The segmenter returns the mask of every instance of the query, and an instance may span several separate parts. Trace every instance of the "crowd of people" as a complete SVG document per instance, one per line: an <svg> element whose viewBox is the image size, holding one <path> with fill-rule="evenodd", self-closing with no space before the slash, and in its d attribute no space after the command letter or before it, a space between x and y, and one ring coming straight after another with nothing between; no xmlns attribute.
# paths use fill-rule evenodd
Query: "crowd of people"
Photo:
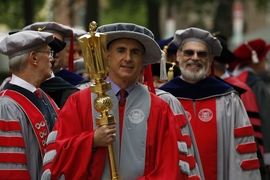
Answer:
<svg viewBox="0 0 270 180"><path fill-rule="evenodd" d="M75 180L89 179L102 180L114 179L119 180L145 179L162 180L270 180L270 126L269 115L270 100L267 65L270 47L263 39L255 39L242 44L233 52L229 50L227 39L224 35L209 32L203 29L192 27L176 31L172 38L156 41L153 33L148 28L132 23L118 23L108 24L98 27L94 33L106 34L106 60L108 64L108 72L104 81L111 85L107 92L112 101L112 106L108 113L113 115L115 122L107 124L99 124L100 111L96 108L96 94L92 88L96 83L84 66L85 57L77 38L91 33L55 22L36 22L6 36L0 43L0 52L9 58L10 76L1 84L0 98L0 179L9 179L54 180L58 179Z"/></svg>

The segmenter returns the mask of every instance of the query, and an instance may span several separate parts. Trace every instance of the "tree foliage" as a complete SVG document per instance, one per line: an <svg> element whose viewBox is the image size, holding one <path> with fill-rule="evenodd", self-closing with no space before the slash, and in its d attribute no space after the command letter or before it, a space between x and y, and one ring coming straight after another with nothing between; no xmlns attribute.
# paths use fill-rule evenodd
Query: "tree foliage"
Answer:
<svg viewBox="0 0 270 180"><path fill-rule="evenodd" d="M39 10L41 10L44 4L45 0L37 0L39 1L33 0L31 4L29 4L25 9L24 7L24 3L27 3L27 0L24 1L20 0L0 0L0 22L1 24L5 24L11 29L20 29L26 25L26 22L30 22L25 19L25 12L33 10L34 14L35 14L32 20L33 21L37 21L41 19L37 14L38 14Z"/></svg>
<svg viewBox="0 0 270 180"><path fill-rule="evenodd" d="M128 1L122 0L106 0L107 4L105 8L101 11L100 18L101 24L104 24L116 22L130 22L145 26L147 25L147 20L146 16L147 10L145 6L145 1L143 0L132 0Z"/></svg>
<svg viewBox="0 0 270 180"><path fill-rule="evenodd" d="M256 3L258 10L265 11L266 11L269 5L269 0L254 0Z"/></svg>
<svg viewBox="0 0 270 180"><path fill-rule="evenodd" d="M4 0L0 0L0 5L1 3L0 10L0 15L1 23L3 24L7 24L8 27L14 28L18 28L23 27L24 23L23 19L21 18L23 13L23 9L21 8L23 5L23 1L13 1L9 0L9 1Z"/></svg>
<svg viewBox="0 0 270 180"><path fill-rule="evenodd" d="M225 0L188 0L190 1L182 0L112 0L102 0L106 2L104 9L100 9L96 4L102 1L94 0L95 5L91 7L92 0L80 0L86 2L87 8L86 6L87 13L85 17L86 28L89 21L98 20L99 25L115 22L131 22L148 27L150 29L159 37L160 36L158 30L160 26L159 10L162 5L167 4L171 7L176 8L178 12L199 14L198 18L192 23L204 29L204 16L208 11L204 4L209 4L220 3L222 6L217 6L211 11L216 11L216 15L214 25L214 29L218 29L222 27L220 20L226 18L226 14L231 12L223 10L231 8ZM44 5L46 0L0 0L0 24L5 24L12 29L20 29L31 22L48 20L45 17L38 16L40 11ZM270 0L253 0L256 4L259 10L265 11ZM52 0L52 6L56 8L60 6L63 0ZM29 18L29 14L24 12L31 12L32 9L34 16ZM69 2L77 3L77 0L69 0ZM223 7L222 3L226 5L226 8L221 8ZM236 0L229 0L230 3ZM69 10L67 6L65 10ZM26 5L28 1L29 5L25 6ZM223 14L219 11L225 12ZM168 12L166 16L170 15ZM90 16L93 19L89 19ZM71 16L73 16L71 12Z"/></svg>

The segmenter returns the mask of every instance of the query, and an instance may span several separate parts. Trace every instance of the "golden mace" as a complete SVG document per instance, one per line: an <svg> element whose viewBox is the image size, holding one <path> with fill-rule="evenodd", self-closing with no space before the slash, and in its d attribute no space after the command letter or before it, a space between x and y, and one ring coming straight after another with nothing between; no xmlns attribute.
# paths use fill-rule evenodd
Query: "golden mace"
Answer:
<svg viewBox="0 0 270 180"><path fill-rule="evenodd" d="M96 120L97 125L101 126L106 125L115 124L115 119L113 115L109 114L109 112L112 108L113 104L112 98L105 93L105 92L111 89L110 83L105 81L104 80L107 75L108 71L107 50L107 37L105 33L99 33L95 32L97 27L97 23L93 20L89 25L89 32L86 34L78 38L78 42L82 50L83 54L86 71L89 75L91 79L95 79L95 83L90 86L91 92L97 93L97 97L94 101L94 106L95 110L101 114ZM109 158L111 174L111 180L119 180L115 158L114 151L114 147L111 143L108 147Z"/></svg>

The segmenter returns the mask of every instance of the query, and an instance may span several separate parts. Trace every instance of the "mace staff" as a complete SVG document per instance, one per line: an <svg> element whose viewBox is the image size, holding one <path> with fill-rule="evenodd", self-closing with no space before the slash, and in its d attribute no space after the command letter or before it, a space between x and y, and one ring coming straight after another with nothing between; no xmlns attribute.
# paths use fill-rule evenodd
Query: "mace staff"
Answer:
<svg viewBox="0 0 270 180"><path fill-rule="evenodd" d="M109 112L112 108L113 104L111 97L106 94L106 91L110 90L111 86L109 82L103 81L107 75L109 69L108 65L107 56L107 35L104 33L99 33L95 32L97 27L97 23L93 20L89 25L89 33L86 34L78 38L78 42L82 50L83 54L86 71L89 74L90 78L95 79L95 83L90 86L91 92L96 93L98 97L94 99L94 107L97 112L101 113L99 117L96 118L96 124L99 126L106 125L115 124L115 119L113 115L109 114ZM108 147L109 158L111 174L111 180L118 180L119 178L115 159L114 148L113 144L109 144Z"/></svg>

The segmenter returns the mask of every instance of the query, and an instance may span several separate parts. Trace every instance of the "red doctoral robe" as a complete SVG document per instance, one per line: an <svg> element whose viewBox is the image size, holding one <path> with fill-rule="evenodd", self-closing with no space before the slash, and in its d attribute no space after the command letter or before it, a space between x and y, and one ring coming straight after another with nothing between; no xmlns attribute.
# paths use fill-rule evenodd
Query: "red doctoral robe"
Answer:
<svg viewBox="0 0 270 180"><path fill-rule="evenodd" d="M128 97L126 102L124 122L121 139L122 145L122 149L117 148L117 144L120 140L118 132L116 141L114 144L119 175L123 179L168 179L172 180L177 179L183 179L188 178L179 171L179 153L178 151L174 116L169 106L166 102L154 95L148 92L146 88L137 84ZM91 97L89 91L89 87L74 94L70 97L61 111L58 119L53 130L50 134L48 140L47 152L44 158L44 169L43 178L59 179L64 176L65 180L72 179L94 179L98 180L102 179L109 179L108 174L104 176L106 165L107 147L99 147L94 151L92 146L94 135L95 123L93 123L93 113L91 105ZM140 124L138 121L131 123L129 122L144 114L129 114L137 109L140 109L140 105L144 106L145 104L150 107L145 111L141 108L141 110L149 114L145 113L145 133L138 133L136 127ZM108 94L113 98L114 104L112 111L116 115L118 110L117 99L115 95L109 94L110 90ZM142 148L142 154L136 154L137 148ZM136 136L130 136L131 131L135 131ZM119 127L119 122L116 116L116 127ZM144 98L144 94L148 94L149 100ZM137 159L142 161L137 164ZM139 146L133 146L139 142ZM141 143L145 140L145 144ZM133 173L133 177L129 176ZM127 168L129 166L133 168Z"/></svg>
<svg viewBox="0 0 270 180"><path fill-rule="evenodd" d="M239 97L233 89L233 88L218 80L211 77L207 77L195 84L191 84L178 77L172 80L161 87L159 89L169 92L176 97L177 97L183 106L190 121L196 140L201 159L202 164L205 177L206 180L234 180L238 179L253 180L261 179L259 169L260 165L256 154L257 148L254 139L254 132L246 111Z"/></svg>

